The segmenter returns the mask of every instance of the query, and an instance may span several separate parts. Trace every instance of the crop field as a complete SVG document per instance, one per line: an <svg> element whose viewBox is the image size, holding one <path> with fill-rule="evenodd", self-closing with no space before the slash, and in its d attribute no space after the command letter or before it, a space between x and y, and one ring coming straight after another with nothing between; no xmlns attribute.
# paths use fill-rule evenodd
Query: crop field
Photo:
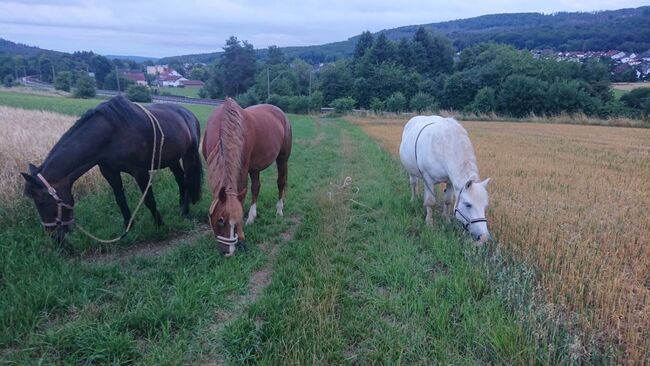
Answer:
<svg viewBox="0 0 650 366"><path fill-rule="evenodd" d="M517 259L536 269L541 292L558 319L568 325L573 321L595 341L619 345L621 353L619 360L631 363L650 362L650 197L650 130L644 129L528 123L486 122L463 122L475 147L481 176L493 178L489 188L491 207L487 214L490 225L501 246L514 253ZM407 120L350 118L396 157L403 127Z"/></svg>
<svg viewBox="0 0 650 366"><path fill-rule="evenodd" d="M529 322L533 294L531 273L488 246L476 249L455 226L439 223L432 228L424 226L422 206L410 203L405 178L396 161L359 128L343 120L290 115L294 131L294 148L290 162L288 195L283 219L275 216L275 168L263 172L258 221L246 229L248 250L228 259L220 255L205 219L210 200L207 188L200 203L192 207L189 221L179 215L177 189L170 173L157 174L153 189L166 225L157 229L148 211L139 212L134 230L119 244L99 245L76 231L59 247L45 236L33 205L13 186L0 207L0 269L0 360L4 363L27 364L315 364L552 364L578 362L603 363L617 355L576 347L572 329L555 324ZM120 234L121 217L105 181L80 184L75 210L76 219L103 238ZM75 119L56 114L10 108L3 112L24 135L37 134L45 122L55 136ZM0 94L0 104L38 108L39 103L78 117L86 109L66 97L54 100L39 96L15 98ZM37 163L55 139L48 136L44 149L35 149L36 142L17 143L12 151L19 166L2 166L14 172L26 159ZM124 179L131 208L140 195L130 178ZM212 108L191 107L204 124Z"/></svg>

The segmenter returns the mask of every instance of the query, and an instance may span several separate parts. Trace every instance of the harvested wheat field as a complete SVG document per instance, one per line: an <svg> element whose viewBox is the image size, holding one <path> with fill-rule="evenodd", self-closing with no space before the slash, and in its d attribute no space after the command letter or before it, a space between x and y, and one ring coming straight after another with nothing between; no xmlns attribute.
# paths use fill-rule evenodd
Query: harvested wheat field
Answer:
<svg viewBox="0 0 650 366"><path fill-rule="evenodd" d="M620 362L634 364L650 362L650 205L650 130L644 129L549 124L494 122L462 122L469 134L476 151L481 177L491 177L490 194L491 207L488 212L491 231L503 246L511 250L522 260L539 270L539 279L549 304L560 319L570 319L574 313L584 330L592 339L609 343L621 350ZM402 120L350 118L396 157L406 117Z"/></svg>
<svg viewBox="0 0 650 366"><path fill-rule="evenodd" d="M50 150L62 135L75 121L74 117L51 112L29 110L0 106L0 128L2 132L0 136L0 201L5 202L12 202L17 196L22 194L23 180L19 173L28 171L28 164L32 163L37 166L41 164ZM95 189L101 180L101 176L95 167L90 173L83 176L75 185L75 189L86 191Z"/></svg>

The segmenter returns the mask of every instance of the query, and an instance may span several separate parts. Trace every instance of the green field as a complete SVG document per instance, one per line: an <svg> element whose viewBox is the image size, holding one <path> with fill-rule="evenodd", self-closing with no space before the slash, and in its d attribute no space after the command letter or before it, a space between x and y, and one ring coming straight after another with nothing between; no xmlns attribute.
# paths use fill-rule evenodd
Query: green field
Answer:
<svg viewBox="0 0 650 366"><path fill-rule="evenodd" d="M246 229L248 251L227 260L219 253L205 223L210 197L205 189L202 201L191 209L193 218L186 221L179 216L177 190L170 173L159 174L153 186L166 227L157 229L149 213L143 209L130 236L118 245L103 247L74 232L64 247L53 245L43 233L34 207L24 198L1 210L0 262L2 266L0 308L0 357L3 363L88 364L223 364L551 364L580 362L573 357L564 331L529 322L536 315L530 302L530 272L508 263L492 247L476 248L452 225L424 226L422 204L409 202L408 180L394 160L358 128L342 120L291 115L294 132L294 147L290 161L288 196L283 219L275 216L275 167L263 173L257 222ZM119 234L122 219L108 187L101 193L77 198L76 219L101 237ZM69 112L78 116L88 107L70 99L44 100L30 96L14 97L1 93L0 103ZM191 106L203 124L212 108ZM126 185L132 207L139 196L134 184ZM160 250L135 250L145 243Z"/></svg>
<svg viewBox="0 0 650 366"><path fill-rule="evenodd" d="M162 96L166 93L173 95L190 97L195 98L199 98L199 94L198 93L200 89L198 88L185 88L165 87L161 87L157 89Z"/></svg>

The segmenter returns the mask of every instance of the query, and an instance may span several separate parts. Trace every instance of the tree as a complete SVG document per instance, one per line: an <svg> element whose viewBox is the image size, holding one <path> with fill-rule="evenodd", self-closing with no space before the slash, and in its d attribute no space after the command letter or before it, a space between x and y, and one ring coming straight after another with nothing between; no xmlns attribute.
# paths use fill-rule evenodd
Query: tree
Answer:
<svg viewBox="0 0 650 366"><path fill-rule="evenodd" d="M382 32L378 36L373 45L368 52L369 59L372 64L379 65L385 62L392 61L395 59L395 47L392 41L388 40L387 36Z"/></svg>
<svg viewBox="0 0 650 366"><path fill-rule="evenodd" d="M218 62L213 66L210 77L206 83L205 88L208 93L212 98L238 95L248 90L251 86L255 84L255 73L256 69L255 52L253 46L246 41L240 42L235 36L231 36L226 42L224 49L224 53Z"/></svg>
<svg viewBox="0 0 650 366"><path fill-rule="evenodd" d="M10 74L8 74L4 76L3 81L3 86L8 88L13 86L14 84L14 76Z"/></svg>
<svg viewBox="0 0 650 366"><path fill-rule="evenodd" d="M54 81L54 86L56 90L60 90L68 92L71 90L72 79L72 75L71 72L67 71L60 71L56 76L55 80Z"/></svg>
<svg viewBox="0 0 650 366"><path fill-rule="evenodd" d="M75 86L74 95L75 98L93 98L96 94L95 80L89 76L85 73L80 73L77 78Z"/></svg>
<svg viewBox="0 0 650 366"><path fill-rule="evenodd" d="M109 90L113 90L118 91L118 83L115 71L111 71L110 73L106 75L103 85L103 89ZM127 90L130 86L134 84L134 82L128 79L121 73L119 73L119 91L123 91Z"/></svg>
<svg viewBox="0 0 650 366"><path fill-rule="evenodd" d="M321 90L323 94L324 102L326 105L338 98L351 96L353 81L350 69L350 65L348 61L342 60L333 64L326 66L321 73Z"/></svg>
<svg viewBox="0 0 650 366"><path fill-rule="evenodd" d="M402 38L398 44L397 49L397 62L406 68L411 68L414 63L414 54L412 46L410 42L406 38Z"/></svg>
<svg viewBox="0 0 650 366"><path fill-rule="evenodd" d="M204 81L206 80L208 76L208 72L207 71L204 67L199 65L200 66L194 66L190 72L189 77L194 80L199 80Z"/></svg>
<svg viewBox="0 0 650 366"><path fill-rule="evenodd" d="M497 97L497 109L501 112L519 118L526 116L532 113L541 114L545 111L547 93L546 95L547 85L545 82L535 78L518 74L508 76L502 85Z"/></svg>
<svg viewBox="0 0 650 366"><path fill-rule="evenodd" d="M438 34L434 35L427 31L424 27L420 26L416 31L413 41L413 63L416 69L419 73L431 76L435 76L441 73L447 73L452 71L454 51L451 43L448 38Z"/></svg>
<svg viewBox="0 0 650 366"><path fill-rule="evenodd" d="M489 113L494 111L496 106L496 94L494 89L490 87L482 87L477 93L474 99L468 106L466 110L470 112L483 113Z"/></svg>
<svg viewBox="0 0 650 366"><path fill-rule="evenodd" d="M89 61L90 71L94 72L96 81L99 86L103 87L107 75L113 71L113 66L107 58L103 56L90 53L91 55Z"/></svg>
<svg viewBox="0 0 650 366"><path fill-rule="evenodd" d="M149 88L141 85L132 85L128 87L126 93L126 97L130 100L134 102L151 102L152 98Z"/></svg>
<svg viewBox="0 0 650 366"><path fill-rule="evenodd" d="M340 113L344 113L352 111L356 103L356 101L352 98L348 97L344 97L342 98L338 98L334 100L331 102L331 106L335 109L335 112Z"/></svg>
<svg viewBox="0 0 650 366"><path fill-rule="evenodd" d="M411 98L410 102L410 106L411 110L418 112L416 113L421 113L424 111L432 109L435 105L434 99L428 94L422 92L418 92Z"/></svg>
<svg viewBox="0 0 650 366"><path fill-rule="evenodd" d="M406 108L406 99L401 92L394 92L390 97L386 99L385 103L387 111L398 113L404 111Z"/></svg>
<svg viewBox="0 0 650 366"><path fill-rule="evenodd" d="M269 65L273 65L286 63L286 59L284 54L282 50L278 47L274 45L268 47L268 55L267 64Z"/></svg>
<svg viewBox="0 0 650 366"><path fill-rule="evenodd" d="M360 35L355 47L353 55L353 62L356 62L364 56L368 50L372 47L373 43L373 37L371 31L365 31Z"/></svg>

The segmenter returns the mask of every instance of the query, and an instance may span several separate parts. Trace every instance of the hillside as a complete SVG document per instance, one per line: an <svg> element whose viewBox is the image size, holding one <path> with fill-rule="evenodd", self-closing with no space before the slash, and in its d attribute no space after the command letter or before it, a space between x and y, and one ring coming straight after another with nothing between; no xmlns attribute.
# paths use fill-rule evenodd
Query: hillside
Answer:
<svg viewBox="0 0 650 366"><path fill-rule="evenodd" d="M623 9L610 11L588 12L564 12L551 14L531 13L495 14L457 20L422 25L427 29L444 34L452 40L455 47L459 50L478 43L491 41L513 45L518 48L537 49L553 49L561 51L603 50L616 49L627 51L641 52L650 49L650 5L633 9ZM287 47L281 48L289 58L302 58L316 63L352 55L358 35L343 41L320 45L297 47ZM164 58L159 61L165 63L174 60L184 62L210 62L218 58L221 52L178 56ZM389 39L396 40L404 37L411 38L420 25L411 25L402 27L379 31L385 33ZM265 58L266 50L258 50L258 57Z"/></svg>
<svg viewBox="0 0 650 366"><path fill-rule="evenodd" d="M60 55L65 54L62 52L44 49L38 47L25 45L26 44L15 43L5 39L0 38L0 53L4 53L12 55L21 55L26 57L30 57L37 56L41 54Z"/></svg>

